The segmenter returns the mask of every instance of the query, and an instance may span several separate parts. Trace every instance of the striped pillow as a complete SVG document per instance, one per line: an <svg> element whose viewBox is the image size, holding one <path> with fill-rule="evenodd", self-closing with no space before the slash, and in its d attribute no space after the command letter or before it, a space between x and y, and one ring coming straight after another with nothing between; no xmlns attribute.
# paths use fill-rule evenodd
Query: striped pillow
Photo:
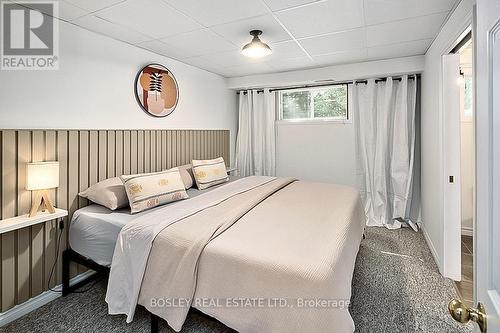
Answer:
<svg viewBox="0 0 500 333"><path fill-rule="evenodd" d="M212 160L192 160L192 167L194 176L198 189L202 190L210 187L216 185L226 182L229 178L227 174L224 158L220 157Z"/></svg>
<svg viewBox="0 0 500 333"><path fill-rule="evenodd" d="M131 213L136 213L171 202L188 198L181 176L177 167L161 172L130 175L125 175L120 177L125 187L131 209Z"/></svg>

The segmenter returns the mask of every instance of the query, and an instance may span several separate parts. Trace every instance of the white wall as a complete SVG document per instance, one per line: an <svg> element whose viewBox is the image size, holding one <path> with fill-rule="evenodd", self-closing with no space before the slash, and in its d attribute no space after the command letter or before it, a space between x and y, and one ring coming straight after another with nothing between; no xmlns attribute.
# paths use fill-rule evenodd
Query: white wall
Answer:
<svg viewBox="0 0 500 333"><path fill-rule="evenodd" d="M227 82L229 88L236 89L251 87L275 87L307 83L312 83L319 80L327 80L346 81L355 79L412 73L419 73L423 71L424 67L424 56L412 56L392 59L340 65L304 70L293 71L270 74L265 74L248 76L229 78Z"/></svg>
<svg viewBox="0 0 500 333"><path fill-rule="evenodd" d="M475 156L474 149L474 129L473 118L465 115L465 83L460 86L460 112L461 116L460 133L460 154L461 186L461 218L462 234L471 235L473 228L473 213L474 169ZM471 43L460 55L460 67L466 76L473 76L472 67L472 53L473 51Z"/></svg>
<svg viewBox="0 0 500 333"><path fill-rule="evenodd" d="M83 129L229 129L231 133L231 155L234 156L234 144L237 126L236 97L234 91L227 89L225 78L107 37L99 35L67 23L60 21L60 66L58 71L0 71L0 128L60 128ZM136 73L145 65L151 62L161 63L172 71L178 82L180 93L179 103L173 114L163 118L151 117L141 110L134 97L134 81Z"/></svg>
<svg viewBox="0 0 500 333"><path fill-rule="evenodd" d="M443 267L444 240L443 215L443 185L446 180L443 172L442 149L442 140L443 126L442 122L441 89L442 71L441 56L449 51L460 35L468 26L467 22L472 14L473 0L462 0L450 17L429 49L425 57L425 68L422 79L421 138L422 151L421 156L421 176L422 212L422 224L427 241L441 271Z"/></svg>
<svg viewBox="0 0 500 333"><path fill-rule="evenodd" d="M277 123L276 165L278 176L291 176L305 180L330 182L354 186L356 182L355 143L353 122L343 123L332 122L326 123ZM281 73L241 77L228 79L228 84L230 88L284 86L293 84L308 83L328 78L334 78L339 81L350 80L358 78L375 77L422 72L424 68L424 56L419 56L326 67L317 69L296 71Z"/></svg>
<svg viewBox="0 0 500 333"><path fill-rule="evenodd" d="M276 163L277 175L298 177L303 180L329 182L340 184L355 186L356 182L355 173L356 169L355 158L354 128L353 123L332 123L326 124L315 123L306 125L292 124L277 124L277 159Z"/></svg>
<svg viewBox="0 0 500 333"><path fill-rule="evenodd" d="M474 152L474 135L473 122L469 120L461 120L461 153L461 221L462 233L470 235L473 227L473 198L474 168L474 163L475 159Z"/></svg>

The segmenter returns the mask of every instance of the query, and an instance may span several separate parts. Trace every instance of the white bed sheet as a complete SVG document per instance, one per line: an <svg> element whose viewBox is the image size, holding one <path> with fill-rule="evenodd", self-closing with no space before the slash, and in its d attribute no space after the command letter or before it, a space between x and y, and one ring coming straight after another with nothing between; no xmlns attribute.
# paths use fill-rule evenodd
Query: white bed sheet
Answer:
<svg viewBox="0 0 500 333"><path fill-rule="evenodd" d="M69 242L71 249L101 265L110 267L116 242L121 229L128 223L141 216L148 213L165 206L162 206L136 214L131 214L129 207L114 211L100 205L92 204L76 211L73 215L70 226L69 233ZM219 186L204 190L200 190L193 188L186 190L190 198L191 198L210 191ZM234 181L237 177L231 177L230 181ZM175 205L175 202L169 205Z"/></svg>

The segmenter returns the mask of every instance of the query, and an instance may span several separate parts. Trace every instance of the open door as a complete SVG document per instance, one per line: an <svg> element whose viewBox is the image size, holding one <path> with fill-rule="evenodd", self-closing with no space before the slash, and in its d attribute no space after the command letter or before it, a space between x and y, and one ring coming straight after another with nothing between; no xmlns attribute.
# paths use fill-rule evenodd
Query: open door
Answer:
<svg viewBox="0 0 500 333"><path fill-rule="evenodd" d="M476 214L474 262L475 266L475 294L476 306L471 309L458 300L450 301L449 308L452 317L461 322L473 321L477 323L481 332L500 333L500 178L500 0L478 0L475 10L475 21L473 31L475 43L476 103L475 131L476 137Z"/></svg>
<svg viewBox="0 0 500 333"><path fill-rule="evenodd" d="M449 54L442 56L443 80L443 145L445 148L443 152L444 168L444 214L443 219L445 232L444 237L443 275L456 281L461 281L461 204L460 139L460 88L459 84L460 72L460 54Z"/></svg>

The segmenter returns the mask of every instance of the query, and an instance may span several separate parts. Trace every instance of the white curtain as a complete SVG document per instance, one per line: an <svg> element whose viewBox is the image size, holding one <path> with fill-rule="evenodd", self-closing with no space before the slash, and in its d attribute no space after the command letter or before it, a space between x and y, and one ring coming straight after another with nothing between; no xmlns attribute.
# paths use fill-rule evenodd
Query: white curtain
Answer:
<svg viewBox="0 0 500 333"><path fill-rule="evenodd" d="M419 214L419 195L415 193L419 190L419 166L415 163L416 149L416 135L417 79L409 79L406 74L399 82L389 77L386 81L377 82L373 79L368 80L367 84L359 83L353 85L353 108L356 136L357 175L367 217L367 226L385 226L392 229L401 227L403 221L409 222L414 227Z"/></svg>
<svg viewBox="0 0 500 333"><path fill-rule="evenodd" d="M239 95L239 122L236 149L236 166L239 176L262 175L275 176L275 121L276 115L275 109L276 105L275 94L266 89L265 92L254 90L241 91Z"/></svg>

